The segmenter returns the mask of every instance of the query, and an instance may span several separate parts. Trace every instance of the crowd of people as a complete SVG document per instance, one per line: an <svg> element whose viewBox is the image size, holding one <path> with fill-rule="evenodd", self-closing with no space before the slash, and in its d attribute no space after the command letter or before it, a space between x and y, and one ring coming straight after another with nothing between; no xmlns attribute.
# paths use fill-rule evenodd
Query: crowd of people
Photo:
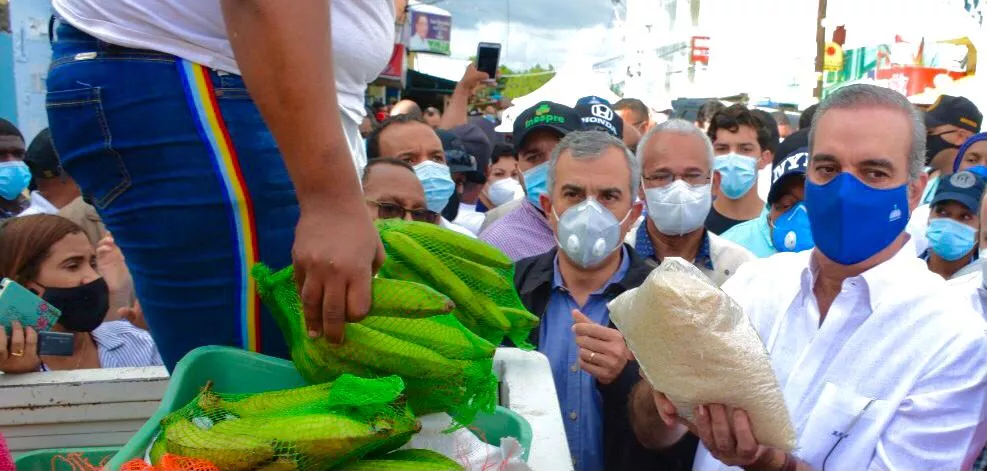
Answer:
<svg viewBox="0 0 987 471"><path fill-rule="evenodd" d="M432 224L490 243L515 262L515 287L526 308L542 320L529 341L548 359L574 467L577 471L683 469L985 469L979 457L987 439L987 292L980 253L986 232L987 142L979 109L967 98L946 96L924 111L896 92L870 85L845 86L802 114L797 126L785 115L710 99L690 121L651 110L643 100L584 97L572 103L539 102L519 113L509 133L497 133L498 105L473 101L491 78L471 64L443 109L409 100L366 107L362 93L390 56L394 15L392 0L280 3L182 0L183 10L164 6L166 2L54 0L53 60L47 81L49 128L28 143L12 123L0 120L0 276L17 281L63 312L54 330L75 334L71 356L37 355L38 332L15 323L8 335L0 328L0 371L6 374L86 368L163 365L170 370L185 353L202 345L230 345L277 356L288 355L280 331L258 300L248 269L259 261L275 267L294 263L310 335L341 343L343 323L360 321L370 309L370 278L385 256L371 221L392 217ZM700 404L686 420L656 385L649 384L609 316L608 301L642 284L653 269L672 256L691 262L742 307L764 343L800 440L794 452L759 445L746 412L723 404Z"/></svg>

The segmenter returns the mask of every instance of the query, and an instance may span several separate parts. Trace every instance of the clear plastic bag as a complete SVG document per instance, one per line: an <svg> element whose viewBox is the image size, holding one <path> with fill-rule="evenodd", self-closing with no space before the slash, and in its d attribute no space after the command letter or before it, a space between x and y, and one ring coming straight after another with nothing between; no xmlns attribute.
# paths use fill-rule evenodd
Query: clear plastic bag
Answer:
<svg viewBox="0 0 987 471"><path fill-rule="evenodd" d="M614 300L609 305L611 319L622 333L640 365L644 375L658 391L663 392L677 407L679 415L691 421L694 407L705 404L720 404L746 410L751 419L754 433L759 443L789 452L796 446L797 438L766 349L749 319L738 304L691 264L679 258L666 258L660 267L654 270L640 287L628 291Z"/></svg>

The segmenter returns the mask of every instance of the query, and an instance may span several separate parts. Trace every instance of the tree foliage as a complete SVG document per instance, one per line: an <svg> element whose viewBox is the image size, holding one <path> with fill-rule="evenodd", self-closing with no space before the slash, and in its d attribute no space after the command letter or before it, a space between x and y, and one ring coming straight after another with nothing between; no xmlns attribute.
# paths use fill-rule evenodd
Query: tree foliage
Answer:
<svg viewBox="0 0 987 471"><path fill-rule="evenodd" d="M501 78L498 83L502 89L502 95L511 99L520 97L526 95L539 88L551 79L554 75L554 68L551 64L547 68L537 65L525 70L514 70L502 65L500 69Z"/></svg>

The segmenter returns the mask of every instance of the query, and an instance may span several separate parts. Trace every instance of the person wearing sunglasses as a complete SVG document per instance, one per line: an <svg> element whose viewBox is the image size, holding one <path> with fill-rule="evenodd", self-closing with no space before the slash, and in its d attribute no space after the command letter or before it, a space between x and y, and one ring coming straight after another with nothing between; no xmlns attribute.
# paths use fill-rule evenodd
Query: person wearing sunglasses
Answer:
<svg viewBox="0 0 987 471"><path fill-rule="evenodd" d="M424 189L410 164L400 160L389 158L371 159L365 168L361 178L366 204L372 220L397 218L435 224L439 223L439 214L427 208Z"/></svg>

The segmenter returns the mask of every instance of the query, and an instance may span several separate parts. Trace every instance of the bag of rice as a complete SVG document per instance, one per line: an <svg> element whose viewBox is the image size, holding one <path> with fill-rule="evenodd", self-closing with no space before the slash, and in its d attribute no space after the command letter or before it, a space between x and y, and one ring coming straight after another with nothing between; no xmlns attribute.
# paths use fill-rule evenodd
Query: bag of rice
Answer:
<svg viewBox="0 0 987 471"><path fill-rule="evenodd" d="M746 410L751 418L754 434L759 443L790 452L796 445L797 437L766 350L756 331L739 305L690 263L678 258L666 258L658 269L654 270L640 287L627 291L609 304L610 318L622 333L646 377L656 390L663 392L677 407L678 415L692 421L693 410L697 405L718 404Z"/></svg>

